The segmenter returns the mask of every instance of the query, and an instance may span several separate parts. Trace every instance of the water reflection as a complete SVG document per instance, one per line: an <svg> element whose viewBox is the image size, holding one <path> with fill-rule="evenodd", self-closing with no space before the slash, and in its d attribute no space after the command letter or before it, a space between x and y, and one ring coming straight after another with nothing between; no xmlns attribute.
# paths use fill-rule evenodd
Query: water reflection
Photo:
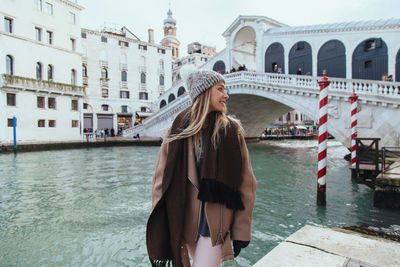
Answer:
<svg viewBox="0 0 400 267"><path fill-rule="evenodd" d="M148 266L145 242L145 226L151 207L150 188L155 163L159 147L115 147L89 149L9 154L0 155L0 263L13 266L88 266L92 265L113 266ZM372 189L351 183L348 163L342 159L348 150L336 143L330 143L328 149L327 208L316 207L316 142L302 142L259 143L248 145L254 171L258 181L258 186L253 225L253 240L237 259L239 266L250 266L285 238L306 224L333 226L354 225L372 225L383 227L398 224L400 216L393 211L375 209L372 205Z"/></svg>

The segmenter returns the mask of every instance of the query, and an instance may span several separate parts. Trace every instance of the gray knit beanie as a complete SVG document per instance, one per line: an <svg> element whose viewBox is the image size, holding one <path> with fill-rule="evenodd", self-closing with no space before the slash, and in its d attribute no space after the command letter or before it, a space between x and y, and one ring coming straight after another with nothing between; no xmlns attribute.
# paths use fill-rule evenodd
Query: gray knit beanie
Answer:
<svg viewBox="0 0 400 267"><path fill-rule="evenodd" d="M198 70L189 74L189 75L186 81L189 90L189 94L192 101L198 96L209 89L214 85L220 81L225 81L224 77L220 74L214 71L210 70Z"/></svg>

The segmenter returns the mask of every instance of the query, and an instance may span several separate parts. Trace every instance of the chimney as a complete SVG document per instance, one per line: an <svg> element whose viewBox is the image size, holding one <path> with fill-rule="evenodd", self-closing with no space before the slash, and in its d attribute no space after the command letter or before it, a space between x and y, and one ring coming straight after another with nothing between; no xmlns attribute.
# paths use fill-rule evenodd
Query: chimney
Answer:
<svg viewBox="0 0 400 267"><path fill-rule="evenodd" d="M154 30L152 29L148 29L148 43L154 43Z"/></svg>

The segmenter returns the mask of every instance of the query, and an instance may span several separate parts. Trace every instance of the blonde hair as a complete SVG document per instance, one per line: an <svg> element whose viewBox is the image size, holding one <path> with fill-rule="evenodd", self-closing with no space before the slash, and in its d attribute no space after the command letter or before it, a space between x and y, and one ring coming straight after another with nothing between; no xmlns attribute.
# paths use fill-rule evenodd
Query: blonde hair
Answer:
<svg viewBox="0 0 400 267"><path fill-rule="evenodd" d="M197 158L200 158L202 148L202 135L201 131L204 126L208 123L207 119L209 111L211 95L211 90L207 90L196 98L194 100L191 107L191 115L188 127L184 129L181 133L168 136L165 140L166 143L176 140L192 137L194 137L194 145L195 151ZM237 123L241 132L243 132L243 128L241 126L240 121L236 119L226 115L227 111L226 106L222 112L217 112L215 122L214 128L211 139L213 145L216 150L221 138L219 133L220 129L224 129L226 135L226 130L232 121Z"/></svg>

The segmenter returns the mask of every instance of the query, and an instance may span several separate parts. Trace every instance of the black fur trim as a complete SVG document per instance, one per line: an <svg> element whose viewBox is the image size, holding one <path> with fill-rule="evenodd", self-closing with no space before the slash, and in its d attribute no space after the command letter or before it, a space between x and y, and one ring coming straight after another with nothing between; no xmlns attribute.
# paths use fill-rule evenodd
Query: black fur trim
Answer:
<svg viewBox="0 0 400 267"><path fill-rule="evenodd" d="M200 189L198 195L198 199L202 201L216 203L225 204L227 208L234 210L244 210L244 206L241 197L240 192L232 190L231 188L221 182L220 182L215 179L210 179L202 178L200 182Z"/></svg>

